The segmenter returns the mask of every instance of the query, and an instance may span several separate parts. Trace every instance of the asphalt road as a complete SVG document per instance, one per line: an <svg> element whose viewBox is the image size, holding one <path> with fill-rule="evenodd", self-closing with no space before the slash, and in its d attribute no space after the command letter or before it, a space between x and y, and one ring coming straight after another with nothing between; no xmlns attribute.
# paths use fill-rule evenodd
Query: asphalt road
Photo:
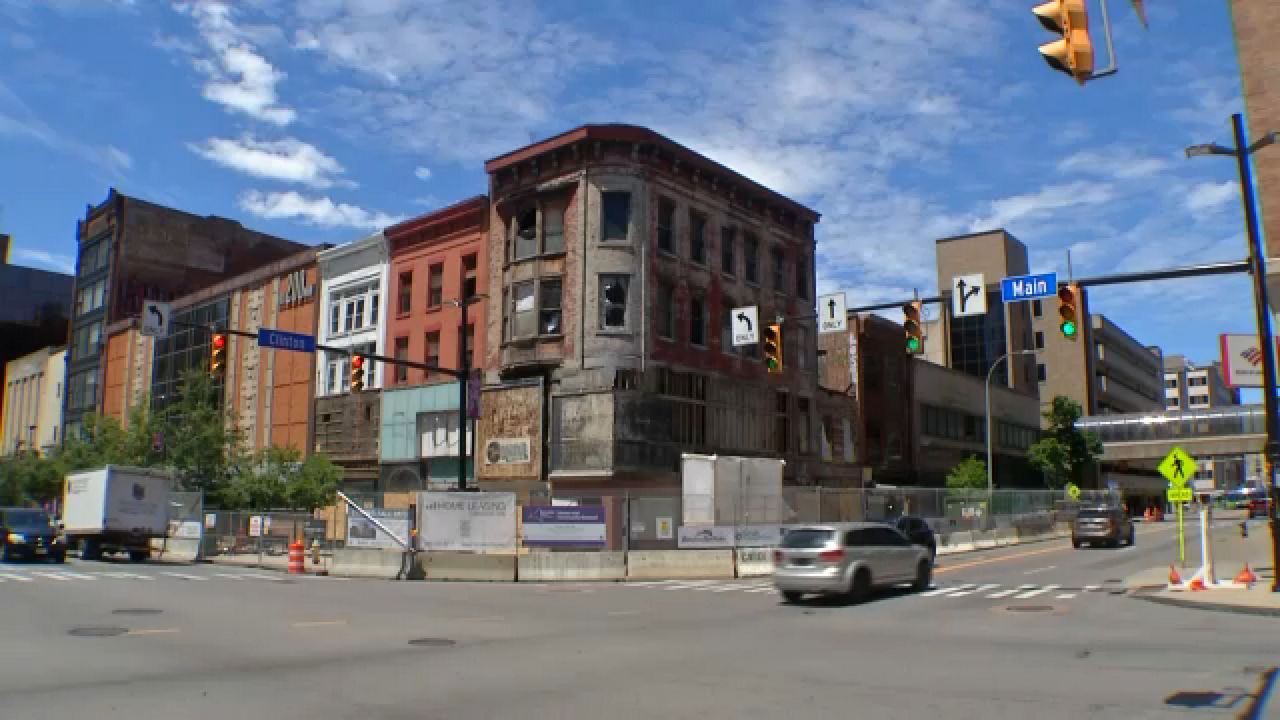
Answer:
<svg viewBox="0 0 1280 720"><path fill-rule="evenodd" d="M1173 532L1166 525L1144 531L1135 550L1072 550L1067 540L943 558L933 594L886 593L860 606L815 603L787 607L762 580L633 584L511 585L404 583L288 576L207 566L175 567L70 562L65 566L0 565L0 716L6 720L92 718L302 719L553 718L984 718L1280 718L1280 701L1269 700L1277 661L1275 620L1160 606L1105 591L1106 580L1167 560ZM1058 586L1023 599L1017 596L1050 585Z"/></svg>

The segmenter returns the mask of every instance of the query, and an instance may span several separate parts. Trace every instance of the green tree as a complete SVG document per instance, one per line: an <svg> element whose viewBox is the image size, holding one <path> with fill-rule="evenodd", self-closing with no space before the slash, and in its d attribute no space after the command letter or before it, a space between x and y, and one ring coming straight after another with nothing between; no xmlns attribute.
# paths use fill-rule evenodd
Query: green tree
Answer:
<svg viewBox="0 0 1280 720"><path fill-rule="evenodd" d="M953 490L972 490L985 489L987 485L986 468L984 461L978 460L976 456L971 455L952 468L945 478L946 488Z"/></svg>
<svg viewBox="0 0 1280 720"><path fill-rule="evenodd" d="M172 469L184 490L203 491L209 506L234 507L231 486L239 477L247 461L244 455L241 436L225 412L217 389L204 371L192 370L185 375L180 385L176 401L163 407L152 417L145 414L146 422L137 426L147 428L138 438L149 449L151 435L158 432L162 440L162 450L157 457L147 456L150 462Z"/></svg>
<svg viewBox="0 0 1280 720"><path fill-rule="evenodd" d="M338 485L342 478L342 468L334 464L325 455L311 455L303 463L286 488L287 499L291 507L311 511L333 503Z"/></svg>
<svg viewBox="0 0 1280 720"><path fill-rule="evenodd" d="M1090 467L1102 454L1102 445L1095 434L1078 430L1075 425L1082 413L1081 406L1069 398L1060 395L1054 397L1049 408L1042 414L1048 424L1040 439L1029 448L1028 457L1031 464L1043 472L1050 488L1063 488L1067 482L1081 483Z"/></svg>

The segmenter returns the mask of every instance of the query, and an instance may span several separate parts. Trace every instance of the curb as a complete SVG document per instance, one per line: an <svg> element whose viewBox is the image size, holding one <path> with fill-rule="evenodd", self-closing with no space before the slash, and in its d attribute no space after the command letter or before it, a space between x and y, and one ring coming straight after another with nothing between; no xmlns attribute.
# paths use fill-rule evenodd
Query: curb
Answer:
<svg viewBox="0 0 1280 720"><path fill-rule="evenodd" d="M1172 597L1130 592L1131 596L1156 604L1184 608L1188 608L1232 614L1280 618L1280 608L1268 608L1186 600Z"/></svg>

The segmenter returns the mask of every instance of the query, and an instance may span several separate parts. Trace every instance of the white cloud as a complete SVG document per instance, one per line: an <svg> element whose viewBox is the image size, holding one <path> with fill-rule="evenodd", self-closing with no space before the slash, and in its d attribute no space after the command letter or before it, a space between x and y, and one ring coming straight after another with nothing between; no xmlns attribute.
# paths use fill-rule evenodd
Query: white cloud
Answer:
<svg viewBox="0 0 1280 720"><path fill-rule="evenodd" d="M209 78L201 90L205 98L230 110L243 113L255 119L281 126L289 125L296 117L295 111L279 102L276 87L287 76L257 52L251 40L272 36L259 26L252 29L241 28L233 18L234 12L229 5L211 0L176 4L177 9L192 16L202 38L213 54L213 58L199 58L194 63L195 67Z"/></svg>
<svg viewBox="0 0 1280 720"><path fill-rule="evenodd" d="M1227 181L1222 183L1206 182L1200 183L1190 188L1185 198L1186 208L1193 213L1200 213L1215 212L1222 209L1233 201L1239 201L1239 185L1237 181Z"/></svg>
<svg viewBox="0 0 1280 720"><path fill-rule="evenodd" d="M344 173L344 168L337 160L308 143L292 138L275 141L260 141L247 135L237 139L211 138L200 144L188 144L192 151L211 161L228 168L257 177L304 184L316 188L326 188L336 185L353 186L351 182L336 177Z"/></svg>
<svg viewBox="0 0 1280 720"><path fill-rule="evenodd" d="M1151 155L1141 155L1126 147L1115 146L1097 150L1083 150L1068 156L1059 162L1057 167L1060 172L1092 175L1122 180L1142 178L1158 174L1169 169L1170 163L1167 158Z"/></svg>
<svg viewBox="0 0 1280 720"><path fill-rule="evenodd" d="M427 166L420 166L415 169L414 174L417 178L424 181L429 180L432 176L432 171Z"/></svg>
<svg viewBox="0 0 1280 720"><path fill-rule="evenodd" d="M328 197L307 197L293 191L283 192L266 192L251 190L241 195L239 202L240 208L256 216L267 219L285 219L328 228L342 227L369 230L379 230L399 222L402 218L344 203L336 203Z"/></svg>
<svg viewBox="0 0 1280 720"><path fill-rule="evenodd" d="M1104 183L1077 182L1073 183L1046 186L1034 193L1006 197L992 202L988 213L970 223L970 231L975 232L1009 227L1019 221L1044 217L1058 210L1106 203L1112 200L1115 194L1112 186Z"/></svg>
<svg viewBox="0 0 1280 720"><path fill-rule="evenodd" d="M44 250L19 247L15 247L13 251L14 257L20 260L40 265L58 272L70 274L75 271L75 262L74 258L64 255L52 253Z"/></svg>
<svg viewBox="0 0 1280 720"><path fill-rule="evenodd" d="M112 145L94 146L60 133L41 119L11 90L0 81L0 137L9 136L37 142L51 149L75 156L105 171L117 179L132 166L132 158L124 151Z"/></svg>

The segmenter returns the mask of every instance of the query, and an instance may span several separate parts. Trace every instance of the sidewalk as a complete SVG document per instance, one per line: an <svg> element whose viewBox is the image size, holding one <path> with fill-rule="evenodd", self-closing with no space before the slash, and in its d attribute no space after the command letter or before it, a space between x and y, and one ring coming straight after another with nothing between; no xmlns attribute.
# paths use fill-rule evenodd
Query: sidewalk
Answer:
<svg viewBox="0 0 1280 720"><path fill-rule="evenodd" d="M1248 589L1211 589L1203 591L1168 590L1169 565L1154 567L1126 578L1126 586L1136 596L1154 603L1235 613L1280 617L1280 594L1270 591L1275 574L1272 562L1270 530L1266 519L1260 518L1248 521L1248 538L1240 536L1240 522L1245 519L1245 511L1216 511L1210 531L1216 580L1231 581L1246 563L1260 580ZM1176 568L1185 581L1199 569L1201 555L1199 517L1186 523L1186 566Z"/></svg>

